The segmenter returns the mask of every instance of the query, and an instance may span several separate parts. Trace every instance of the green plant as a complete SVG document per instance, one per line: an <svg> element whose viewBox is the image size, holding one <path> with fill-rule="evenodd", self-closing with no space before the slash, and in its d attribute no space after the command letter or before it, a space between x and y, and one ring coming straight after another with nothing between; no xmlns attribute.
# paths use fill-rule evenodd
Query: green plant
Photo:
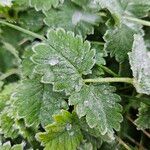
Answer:
<svg viewBox="0 0 150 150"><path fill-rule="evenodd" d="M82 0L13 0L6 3L5 1L0 2L0 89L0 131L1 143L0 148L5 150L10 149L14 150L31 149L60 150L95 150L124 149L130 150L135 149L150 149L149 143L150 133L150 55L149 49L150 35L149 29L150 25L149 19L150 5L149 0Z"/></svg>

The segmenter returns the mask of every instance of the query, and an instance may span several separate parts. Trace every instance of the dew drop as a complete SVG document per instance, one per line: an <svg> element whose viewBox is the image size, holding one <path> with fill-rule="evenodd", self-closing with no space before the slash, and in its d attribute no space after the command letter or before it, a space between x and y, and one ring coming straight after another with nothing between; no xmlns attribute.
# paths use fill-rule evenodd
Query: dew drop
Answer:
<svg viewBox="0 0 150 150"><path fill-rule="evenodd" d="M54 58L50 60L49 59L48 64L51 64L49 65L53 66L59 63L59 62L58 58Z"/></svg>
<svg viewBox="0 0 150 150"><path fill-rule="evenodd" d="M73 130L72 132L69 133L70 136L73 136L74 134Z"/></svg>
<svg viewBox="0 0 150 150"><path fill-rule="evenodd" d="M89 104L90 106L89 101L84 101L84 105L86 106L89 106Z"/></svg>
<svg viewBox="0 0 150 150"><path fill-rule="evenodd" d="M72 129L72 125L68 123L66 126L66 130L68 131Z"/></svg>
<svg viewBox="0 0 150 150"><path fill-rule="evenodd" d="M78 91L80 91L78 90L82 87L79 85L75 85L75 90Z"/></svg>

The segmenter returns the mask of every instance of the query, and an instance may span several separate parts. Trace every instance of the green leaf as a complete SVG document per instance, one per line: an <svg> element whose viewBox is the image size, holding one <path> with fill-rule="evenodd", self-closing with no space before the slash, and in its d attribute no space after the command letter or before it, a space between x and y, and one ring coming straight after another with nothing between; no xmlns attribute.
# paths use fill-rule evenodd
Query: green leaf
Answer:
<svg viewBox="0 0 150 150"><path fill-rule="evenodd" d="M86 135L86 138L88 142L84 144L83 148L84 146L84 150L87 150L89 148L87 147L88 145L92 148L89 150L96 150L101 147L102 141L100 138L96 138L89 135Z"/></svg>
<svg viewBox="0 0 150 150"><path fill-rule="evenodd" d="M120 0L106 0L108 1L104 0L91 0L93 1L89 0L81 0L83 1L77 0L71 0L74 2L78 5L83 7L84 8L88 8L97 10L102 9L103 9L107 8L112 14L116 14L117 15L121 13L122 11L122 9L120 5Z"/></svg>
<svg viewBox="0 0 150 150"><path fill-rule="evenodd" d="M18 52L14 46L6 42L3 42L4 48L6 48L7 52L8 51L14 56L16 60L14 61L16 61L16 65L18 65L18 67L21 61L19 57L19 53Z"/></svg>
<svg viewBox="0 0 150 150"><path fill-rule="evenodd" d="M30 58L33 54L33 52L31 48L32 47L29 47L25 49L22 59L22 73L23 77L28 78L26 77L31 78L35 77L34 76L34 64L31 60Z"/></svg>
<svg viewBox="0 0 150 150"><path fill-rule="evenodd" d="M38 44L33 47L33 49L35 53L32 58L33 62L36 64L35 71L43 75L41 81L44 83L52 83L54 86L54 91L60 91L64 90L68 94L75 90L75 91L79 91L80 90L84 83L82 77L82 75L86 75L91 73L91 69L95 63L94 59L95 51L90 49L90 43L87 41L84 42L82 38L78 36L73 36L75 35L71 32L66 32L62 29L57 29L56 31L54 30L49 30L47 37L48 38L46 42L43 42Z"/></svg>
<svg viewBox="0 0 150 150"><path fill-rule="evenodd" d="M6 26L2 26L2 28L0 25L1 32L0 33L0 37L2 41L3 42L8 43L15 47L16 50L19 46L19 42L24 38L21 37L23 37L21 32L18 31L12 28Z"/></svg>
<svg viewBox="0 0 150 150"><path fill-rule="evenodd" d="M15 83L11 83L13 84L9 84L4 86L4 90L2 92L1 90L0 97L0 130L1 134L4 134L4 137L7 138L16 138L18 135L18 131L16 127L14 126L15 122L13 117L12 106L11 96L15 90L15 88L19 85Z"/></svg>
<svg viewBox="0 0 150 150"><path fill-rule="evenodd" d="M104 50L104 46L102 45L100 44L102 43L96 42L90 42L92 43L91 46L92 48L96 50L96 56L95 54L96 64L100 66L102 65L106 65L106 62L104 58L105 57L107 56L107 52Z"/></svg>
<svg viewBox="0 0 150 150"><path fill-rule="evenodd" d="M106 8L113 14L115 14L119 16L122 14L120 14L122 11L122 7L120 5L120 0L106 0L108 1L104 0L95 0L95 3L100 6L102 7L100 8L104 8L102 9Z"/></svg>
<svg viewBox="0 0 150 150"><path fill-rule="evenodd" d="M106 43L105 44L105 50L109 52L110 52L111 56L115 56L117 61L119 62L123 62L124 60L128 58L128 54L126 54L130 51L131 51L134 38L133 37L134 33L135 35L135 31L127 26L125 25L120 26L122 27L118 27L115 29L114 30L112 29L107 30L107 31L104 36L104 39Z"/></svg>
<svg viewBox="0 0 150 150"><path fill-rule="evenodd" d="M36 32L40 30L44 24L43 21L44 16L43 14L38 12L33 9L30 10L30 8L28 11L24 11L19 13L18 18L18 24L22 27L28 30Z"/></svg>
<svg viewBox="0 0 150 150"><path fill-rule="evenodd" d="M43 1L39 0L29 0L30 6L36 7L35 8L37 11L42 10L49 10L52 6L55 7L56 7L60 4L58 3L62 3L65 1L63 0L41 0Z"/></svg>
<svg viewBox="0 0 150 150"><path fill-rule="evenodd" d="M64 95L60 93L53 92L52 87L52 85L45 85L41 83L40 82L40 78L35 78L31 79L24 79L18 88L14 97L15 99L14 107L15 105L19 118L23 118L25 119L25 123L30 126L31 125L37 126L41 123L44 126L52 122L52 115L55 114L59 113L59 112L62 108L67 109L67 105L64 99Z"/></svg>
<svg viewBox="0 0 150 150"><path fill-rule="evenodd" d="M35 139L35 135L37 131L38 133L38 129L34 128L34 126L26 126L25 121L24 123L24 119L19 119L21 120L15 120L15 124L16 126L19 130L19 134L21 134L21 135L24 139L28 139L27 140L32 146L32 148L37 149L37 148L40 149L41 147L40 148L40 143Z"/></svg>
<svg viewBox="0 0 150 150"><path fill-rule="evenodd" d="M45 19L45 23L50 27L55 28L59 27L63 28L67 31L72 31L76 34L82 35L84 37L88 34L92 34L94 33L94 29L93 26L98 24L99 23L101 19L100 18L96 13L92 13L89 11L85 11L82 9L78 7L72 3L68 2L70 3L65 3L61 8L60 6L59 10L55 9L51 9L51 10L45 12L46 17Z"/></svg>
<svg viewBox="0 0 150 150"><path fill-rule="evenodd" d="M106 49L109 53L110 51L111 56L115 56L116 60L119 62L123 62L128 59L127 54L130 50L131 51L134 38L133 37L134 34L139 33L143 34L142 25L136 23L128 20L126 17L133 16L131 17L135 17L133 13L132 15L131 8L129 9L127 8L134 4L135 8L137 6L138 8L138 3L136 6L136 0L129 1L113 0L109 0L109 2L104 0L98 0L100 5L102 8L106 8L111 12L115 22L115 24L114 24L116 27L112 29L108 29L105 34L104 37L105 42L106 40L105 47L105 51ZM107 25L109 26L108 22ZM134 7L133 10L135 10Z"/></svg>
<svg viewBox="0 0 150 150"><path fill-rule="evenodd" d="M87 150L87 148L88 150L87 146L91 147L88 149L93 150L96 150L100 148L102 144L102 139L100 137L96 137L90 134L88 131L86 133L84 129L81 130L83 130L82 133L84 137L84 140L80 145L78 149L79 150ZM89 130L93 130L92 129L88 127ZM95 133L97 134L96 131Z"/></svg>
<svg viewBox="0 0 150 150"><path fill-rule="evenodd" d="M4 86L4 88L0 93L0 112L4 110L4 109L10 102L10 98L12 94L17 86L17 84L15 83L11 84L9 84Z"/></svg>
<svg viewBox="0 0 150 150"><path fill-rule="evenodd" d="M149 52L146 47L145 44L143 37L140 35L135 35L134 37L134 41L132 49L132 52L129 53L129 59L130 63L134 78L134 85L138 93L141 93L150 94L150 62L150 57Z"/></svg>
<svg viewBox="0 0 150 150"><path fill-rule="evenodd" d="M13 3L19 5L19 6L23 6L26 7L24 8L29 7L29 0L13 0Z"/></svg>
<svg viewBox="0 0 150 150"><path fill-rule="evenodd" d="M89 2L90 4L90 0L81 0L83 1L77 0L70 0L73 2L78 5L82 7L83 6L88 4Z"/></svg>
<svg viewBox="0 0 150 150"><path fill-rule="evenodd" d="M91 127L87 124L86 119L86 115L84 118L83 116L80 120L80 125L82 130L83 136L84 134L84 139L88 142L92 143L93 147L95 147L100 148L100 147L102 143L102 141L111 142L115 139L114 135L110 133L106 133L105 135L102 135L98 128L89 128Z"/></svg>
<svg viewBox="0 0 150 150"><path fill-rule="evenodd" d="M18 137L18 133L19 135L17 127L15 127L15 122L13 118L9 115L10 111L9 113L10 110L8 109L4 111L0 114L0 130L1 134L4 134L4 137L7 138L13 138L11 139Z"/></svg>
<svg viewBox="0 0 150 150"><path fill-rule="evenodd" d="M128 9L126 10L130 12L137 17L141 17L139 18L143 17L146 17L148 14L150 10L150 1L148 0L141 0L143 1L139 0L128 0L128 4L126 9Z"/></svg>
<svg viewBox="0 0 150 150"><path fill-rule="evenodd" d="M51 150L49 149L58 150L76 150L76 149L79 145L82 140L83 137L81 132L80 127L78 124L78 119L75 113L71 114L69 112L62 110L60 114L54 116L54 123L49 125L45 127L46 132L42 132L37 134L36 136L38 140L42 143L43 146L45 146L44 150Z"/></svg>
<svg viewBox="0 0 150 150"><path fill-rule="evenodd" d="M70 0L79 6L86 10L89 10L94 12L98 12L101 8L99 5L98 6L95 0L90 1L92 0L81 0L83 1L79 0Z"/></svg>
<svg viewBox="0 0 150 150"><path fill-rule="evenodd" d="M121 105L117 102L120 102L120 97L116 94L112 93L115 91L114 87L102 84L102 85L95 86L89 85L91 86L84 86L81 90L80 92L72 94L69 99L69 103L70 105L74 105L76 106L75 109L79 117L80 118L86 115L86 120L88 124L91 128L96 128L100 131L102 135L108 134L113 135L113 129L117 130L117 132L120 128L120 122L122 121L121 110Z"/></svg>
<svg viewBox="0 0 150 150"><path fill-rule="evenodd" d="M17 66L18 64L16 63L18 63L16 59L12 53L7 49L6 48L5 46L0 44L0 71L5 73L6 72L11 69Z"/></svg>
<svg viewBox="0 0 150 150"><path fill-rule="evenodd" d="M20 144L17 144L11 147L11 146L10 142L5 142L7 143L2 144L4 145L0 144L0 150L23 150L24 148L24 143Z"/></svg>
<svg viewBox="0 0 150 150"><path fill-rule="evenodd" d="M96 149L95 149L91 143L89 142L85 142L81 144L80 147L77 148L77 150L88 150L86 149L91 150L98 150Z"/></svg>
<svg viewBox="0 0 150 150"><path fill-rule="evenodd" d="M141 103L141 107L139 108L139 112L138 117L135 121L136 126L137 124L138 129L150 129L150 116L149 118L150 112L150 106L143 103Z"/></svg>
<svg viewBox="0 0 150 150"><path fill-rule="evenodd" d="M125 150L123 146L123 149L120 143L119 145L118 142L114 141L109 143L105 142L103 143L100 149L101 150Z"/></svg>
<svg viewBox="0 0 150 150"><path fill-rule="evenodd" d="M95 2L96 4L101 6L103 8L107 8L113 15L117 15L120 19L123 17L127 15L135 15L137 17L143 17L147 16L150 9L150 1L148 0L142 0L144 1L138 0L126 0L128 1L122 0L124 1L120 0L95 0Z"/></svg>

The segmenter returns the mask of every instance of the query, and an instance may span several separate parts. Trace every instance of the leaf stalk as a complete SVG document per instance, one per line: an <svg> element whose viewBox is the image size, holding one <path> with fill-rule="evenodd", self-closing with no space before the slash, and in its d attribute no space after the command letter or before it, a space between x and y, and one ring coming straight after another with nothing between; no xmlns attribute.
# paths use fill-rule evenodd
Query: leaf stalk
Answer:
<svg viewBox="0 0 150 150"><path fill-rule="evenodd" d="M117 77L119 78L115 77L111 78L112 77L109 77L105 78L101 78L89 79L85 79L84 82L87 83L102 83L115 82L122 82L126 83L133 84L133 78L121 78Z"/></svg>
<svg viewBox="0 0 150 150"><path fill-rule="evenodd" d="M150 22L148 21L143 20L138 18L135 18L127 16L125 18L129 20L137 23L145 26L150 26Z"/></svg>
<svg viewBox="0 0 150 150"><path fill-rule="evenodd" d="M41 40L45 40L45 37L42 36L38 34L33 32L20 27L11 23L9 23L3 20L0 20L0 24L2 24L10 27L24 33L29 35L35 38L37 38Z"/></svg>

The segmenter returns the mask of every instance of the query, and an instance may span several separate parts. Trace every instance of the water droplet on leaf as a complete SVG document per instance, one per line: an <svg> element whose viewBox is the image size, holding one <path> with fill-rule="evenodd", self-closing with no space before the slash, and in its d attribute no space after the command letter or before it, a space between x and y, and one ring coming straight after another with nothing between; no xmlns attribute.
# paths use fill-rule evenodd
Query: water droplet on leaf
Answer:
<svg viewBox="0 0 150 150"><path fill-rule="evenodd" d="M66 130L68 131L72 129L72 125L68 123L66 126Z"/></svg>
<svg viewBox="0 0 150 150"><path fill-rule="evenodd" d="M58 58L54 58L48 61L48 63L52 66L53 66L59 63L59 62Z"/></svg>
<svg viewBox="0 0 150 150"><path fill-rule="evenodd" d="M73 130L72 132L69 133L70 136L73 136L74 134Z"/></svg>
<svg viewBox="0 0 150 150"><path fill-rule="evenodd" d="M89 101L84 101L84 105L87 106L89 106Z"/></svg>

